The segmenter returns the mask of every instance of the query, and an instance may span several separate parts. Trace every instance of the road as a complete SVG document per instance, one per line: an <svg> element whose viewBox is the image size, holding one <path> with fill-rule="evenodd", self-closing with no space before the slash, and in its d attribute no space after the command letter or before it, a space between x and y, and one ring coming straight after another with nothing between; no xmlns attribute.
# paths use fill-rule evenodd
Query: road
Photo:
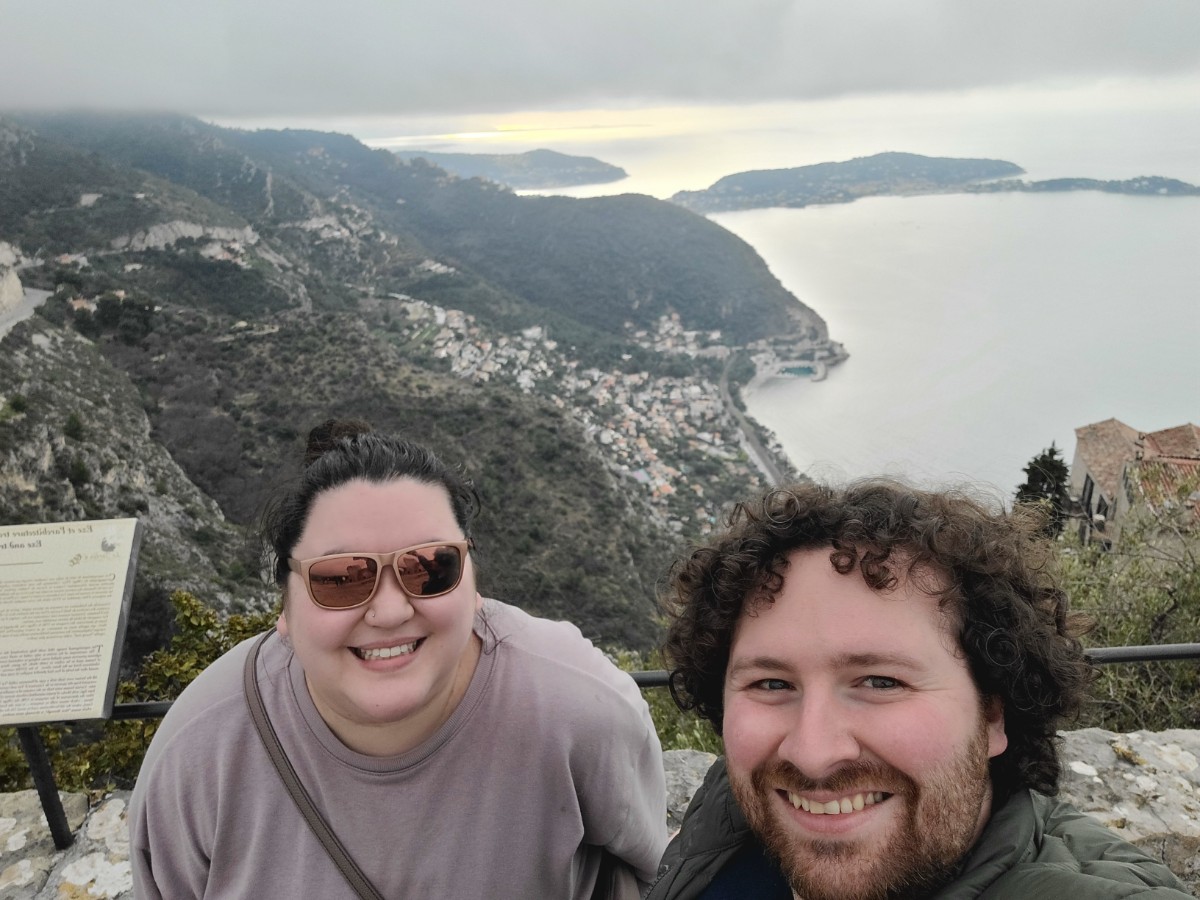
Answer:
<svg viewBox="0 0 1200 900"><path fill-rule="evenodd" d="M773 457L763 446L755 430L750 424L743 413L734 403L728 388L728 372L732 356L722 371L719 384L720 396L728 413L734 418L743 438L743 446L751 460L773 486L779 486L785 482L784 476L776 464Z"/></svg>

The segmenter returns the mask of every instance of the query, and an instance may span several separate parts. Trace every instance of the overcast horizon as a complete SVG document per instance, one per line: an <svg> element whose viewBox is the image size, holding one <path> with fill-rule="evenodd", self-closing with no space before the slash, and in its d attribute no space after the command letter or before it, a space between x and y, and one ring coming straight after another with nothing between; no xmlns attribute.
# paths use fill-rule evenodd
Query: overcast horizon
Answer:
<svg viewBox="0 0 1200 900"><path fill-rule="evenodd" d="M616 0L603 4L518 0L502 9L474 0L451 0L435 5L347 0L334 12L314 1L168 5L157 0L127 0L118 6L70 0L46 0L37 4L5 4L6 47L0 57L0 110L41 109L154 110L177 112L236 127L306 127L346 132L370 144L505 142L514 148L695 130L698 117L754 116L776 108L827 111L862 117L889 109L1079 110L1090 106L1200 110L1200 2L1176 0L1131 4L1122 0L1018 0L1001 5L949 0L916 0L903 4L850 0L834 6L809 0L718 0L702 5L676 0L647 4Z"/></svg>

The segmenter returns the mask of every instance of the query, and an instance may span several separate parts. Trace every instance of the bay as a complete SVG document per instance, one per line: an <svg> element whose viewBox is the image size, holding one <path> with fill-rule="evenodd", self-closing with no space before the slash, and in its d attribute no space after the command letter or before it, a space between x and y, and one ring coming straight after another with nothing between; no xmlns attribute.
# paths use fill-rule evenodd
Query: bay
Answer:
<svg viewBox="0 0 1200 900"><path fill-rule="evenodd" d="M1061 194L951 195L870 199L839 206L758 210L715 215L711 218L753 245L784 285L827 319L832 337L845 343L852 356L820 383L776 378L746 398L751 415L773 430L796 467L818 478L838 480L872 474L896 474L928 484L983 483L1010 497L1029 459L1053 441L1072 459L1075 427L1114 416L1144 432L1200 420L1200 198L1152 198L1081 192Z"/></svg>
<svg viewBox="0 0 1200 900"><path fill-rule="evenodd" d="M845 344L852 357L821 383L776 379L748 398L751 413L775 432L798 470L833 480L887 472L929 483L983 482L1007 498L1023 478L1022 467L1052 441L1072 460L1075 428L1114 416L1144 432L1200 420L1200 198L1138 197L1079 192L1056 194L947 195L859 200L848 205L725 213L709 217L751 243L784 285L827 320L832 338ZM516 152L544 145L622 165L631 177L618 182L538 192L587 197L640 191L663 199L682 189L702 189L726 174L752 169L790 167L899 149L933 156L990 157L1020 163L1030 180L1060 177L1122 179L1155 174L1200 184L1200 117L1196 117L1196 85L1189 81L1176 91L1140 92L1114 83L1080 95L1046 90L853 100L712 110L703 115L631 110L627 129L575 127L567 131L524 134L481 134L439 149Z"/></svg>

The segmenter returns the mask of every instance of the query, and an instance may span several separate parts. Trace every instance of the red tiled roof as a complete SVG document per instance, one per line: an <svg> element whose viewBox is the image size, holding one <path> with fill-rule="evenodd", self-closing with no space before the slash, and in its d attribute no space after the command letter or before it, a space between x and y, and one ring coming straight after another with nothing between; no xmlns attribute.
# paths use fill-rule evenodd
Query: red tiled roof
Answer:
<svg viewBox="0 0 1200 900"><path fill-rule="evenodd" d="M1200 493L1200 459L1185 459L1147 458L1130 466L1129 475L1138 485L1142 496L1149 507L1154 511L1180 506L1191 511L1191 520L1200 520L1200 503L1197 498Z"/></svg>
<svg viewBox="0 0 1200 900"><path fill-rule="evenodd" d="M1200 428L1191 423L1150 433L1146 436L1147 458L1151 455L1193 460L1200 460Z"/></svg>
<svg viewBox="0 0 1200 900"><path fill-rule="evenodd" d="M1125 464L1137 457L1138 451L1142 449L1139 432L1114 418L1075 429L1077 452L1102 494L1111 500L1116 498Z"/></svg>

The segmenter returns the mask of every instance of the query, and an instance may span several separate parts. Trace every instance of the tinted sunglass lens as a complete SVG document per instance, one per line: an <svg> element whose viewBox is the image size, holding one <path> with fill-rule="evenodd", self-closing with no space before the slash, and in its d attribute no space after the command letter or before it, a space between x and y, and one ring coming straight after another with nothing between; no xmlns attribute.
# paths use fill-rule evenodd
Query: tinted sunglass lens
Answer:
<svg viewBox="0 0 1200 900"><path fill-rule="evenodd" d="M313 597L319 605L332 608L352 607L367 600L375 587L379 567L375 560L359 556L347 555L313 562L309 570L309 586Z"/></svg>
<svg viewBox="0 0 1200 900"><path fill-rule="evenodd" d="M453 546L436 546L411 551L396 559L397 573L405 589L413 596L434 596L452 591L460 582L462 570L462 559L458 548Z"/></svg>

